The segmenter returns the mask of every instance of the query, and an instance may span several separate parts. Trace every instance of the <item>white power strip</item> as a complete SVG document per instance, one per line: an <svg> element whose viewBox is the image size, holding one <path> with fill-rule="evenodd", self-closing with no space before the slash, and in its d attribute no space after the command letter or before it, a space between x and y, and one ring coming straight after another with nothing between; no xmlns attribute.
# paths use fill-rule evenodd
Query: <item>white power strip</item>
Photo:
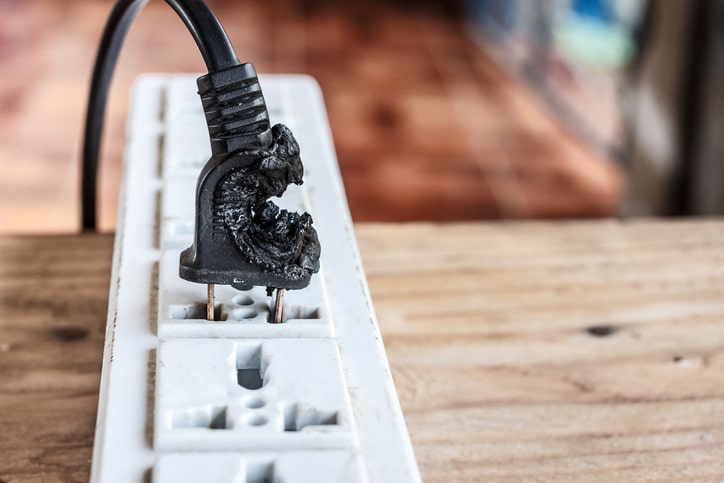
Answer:
<svg viewBox="0 0 724 483"><path fill-rule="evenodd" d="M292 129L301 147L305 170L305 185L291 188L279 201L280 207L312 213L322 246L321 269L308 288L285 294L285 323L269 325L270 301L261 287L244 293L223 285L216 288L217 309L222 321L204 321L206 287L178 278L179 252L192 243L196 177L211 154L194 75L155 76L143 76L135 87L128 129L125 171L115 249L97 426L91 477L92 482L214 483L229 482L417 482L420 478L371 305L334 152L321 94L315 81L305 76L261 76L272 123L284 123Z"/></svg>

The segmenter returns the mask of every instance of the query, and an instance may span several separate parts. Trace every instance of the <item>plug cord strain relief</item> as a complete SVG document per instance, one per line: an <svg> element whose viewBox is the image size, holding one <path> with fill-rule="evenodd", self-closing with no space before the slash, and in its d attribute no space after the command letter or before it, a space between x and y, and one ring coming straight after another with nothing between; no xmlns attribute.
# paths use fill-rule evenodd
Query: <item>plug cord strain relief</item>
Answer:
<svg viewBox="0 0 724 483"><path fill-rule="evenodd" d="M236 151L270 147L272 143L272 135L267 107L253 64L246 63L226 69L210 73L199 78L197 84L208 127L212 151L213 154L228 154Z"/></svg>

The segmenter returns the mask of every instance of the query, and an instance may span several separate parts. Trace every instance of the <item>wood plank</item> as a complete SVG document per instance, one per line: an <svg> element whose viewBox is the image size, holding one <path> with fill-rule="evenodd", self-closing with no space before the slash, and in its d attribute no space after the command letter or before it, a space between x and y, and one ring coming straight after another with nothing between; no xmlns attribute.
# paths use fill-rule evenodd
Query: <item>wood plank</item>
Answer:
<svg viewBox="0 0 724 483"><path fill-rule="evenodd" d="M474 224L358 225L357 232L372 293L394 377L425 481L720 481L724 476L724 267L724 221L688 222L603 222Z"/></svg>
<svg viewBox="0 0 724 483"><path fill-rule="evenodd" d="M721 481L724 477L724 270L724 220L671 221L467 224L358 224L356 228L370 286L397 388L425 481ZM85 481L88 475L97 398L112 243L109 236L72 236L68 237L0 237L0 479L7 481Z"/></svg>
<svg viewBox="0 0 724 483"><path fill-rule="evenodd" d="M0 480L7 482L70 481L88 481L94 432L104 335L113 238L107 235L83 236L19 237L0 237Z"/></svg>

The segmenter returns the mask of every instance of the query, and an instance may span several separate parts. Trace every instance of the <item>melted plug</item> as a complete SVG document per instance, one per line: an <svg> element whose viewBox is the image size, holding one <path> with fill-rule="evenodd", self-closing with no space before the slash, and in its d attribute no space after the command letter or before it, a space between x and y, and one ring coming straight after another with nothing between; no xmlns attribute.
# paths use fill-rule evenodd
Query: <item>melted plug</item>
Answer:
<svg viewBox="0 0 724 483"><path fill-rule="evenodd" d="M212 156L199 174L196 191L195 233L193 245L181 253L179 273L183 279L208 285L207 318L214 321L213 284L230 285L240 290L248 290L255 286L266 286L268 295L277 290L274 322L282 322L283 293L284 289L300 289L309 285L312 275L319 271L320 244L310 215L282 210L268 199L283 194L289 184L303 184L303 170L298 143L289 129L280 123L270 128L268 112L253 64L247 63L201 76L197 82L210 136Z"/></svg>

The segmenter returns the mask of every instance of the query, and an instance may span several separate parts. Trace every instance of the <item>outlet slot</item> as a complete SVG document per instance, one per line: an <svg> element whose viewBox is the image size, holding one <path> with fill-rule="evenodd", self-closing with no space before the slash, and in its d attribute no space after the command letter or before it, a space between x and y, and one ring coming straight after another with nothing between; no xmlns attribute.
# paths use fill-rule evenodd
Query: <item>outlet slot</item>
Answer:
<svg viewBox="0 0 724 483"><path fill-rule="evenodd" d="M338 412L334 411L322 411L312 408L307 407L302 410L298 404L293 404L284 407L284 431L289 432L293 432L300 431L309 426L317 426L338 425Z"/></svg>
<svg viewBox="0 0 724 483"><path fill-rule="evenodd" d="M311 307L295 305L285 305L282 320L283 323L293 320L317 320L321 319L321 312L319 307ZM273 323L273 307L270 307L267 322Z"/></svg>
<svg viewBox="0 0 724 483"><path fill-rule="evenodd" d="M247 467L246 483L272 483L274 480L274 463L260 464L256 464L250 463Z"/></svg>
<svg viewBox="0 0 724 483"><path fill-rule="evenodd" d="M206 304L202 303L196 303L198 304L182 305L170 305L169 310L171 319L180 320L188 319L199 320L206 320ZM229 318L227 312L222 308L221 304L216 304L214 311L215 314L214 321L225 321Z"/></svg>
<svg viewBox="0 0 724 483"><path fill-rule="evenodd" d="M208 406L203 408L197 408L179 411L173 411L171 414L171 428L176 429L202 428L211 429L229 429L227 425L227 408L224 406Z"/></svg>
<svg viewBox="0 0 724 483"><path fill-rule="evenodd" d="M262 349L261 345L250 347L246 345L236 345L236 360L237 382L241 387L250 390L256 390L261 388L264 384L264 380L261 369L261 355Z"/></svg>
<svg viewBox="0 0 724 483"><path fill-rule="evenodd" d="M237 370L237 381L239 385L247 389L251 390L255 390L260 389L263 385L263 380L260 373L259 368L243 368Z"/></svg>

